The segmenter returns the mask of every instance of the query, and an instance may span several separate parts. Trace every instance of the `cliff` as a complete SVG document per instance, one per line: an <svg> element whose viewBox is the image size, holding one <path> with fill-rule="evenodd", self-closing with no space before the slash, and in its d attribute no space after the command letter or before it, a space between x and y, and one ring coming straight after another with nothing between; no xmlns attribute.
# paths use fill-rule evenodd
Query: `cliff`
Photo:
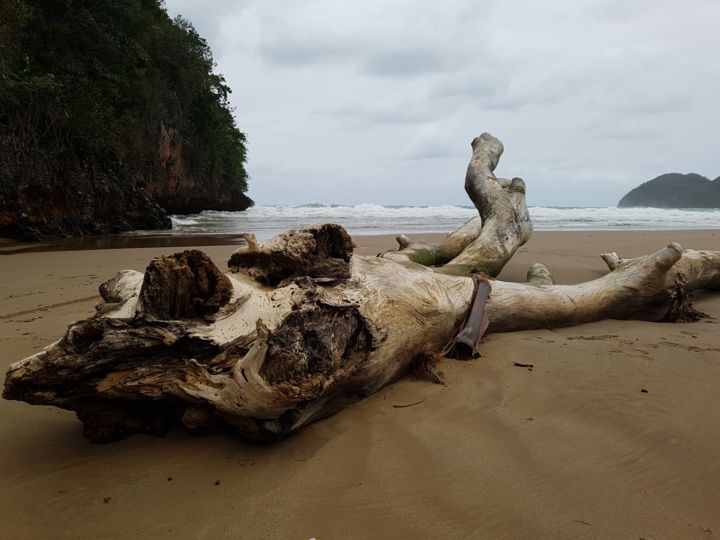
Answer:
<svg viewBox="0 0 720 540"><path fill-rule="evenodd" d="M618 207L647 207L670 208L720 208L720 177L714 180L710 180L703 176L692 173L688 174L668 173L657 177L636 187L625 195L618 203Z"/></svg>
<svg viewBox="0 0 720 540"><path fill-rule="evenodd" d="M0 3L0 237L40 240L66 236L115 233L137 229L163 229L172 226L167 213L193 213L205 210L244 210L253 203L245 194L247 187L245 135L237 128L228 100L230 90L222 76L214 72L215 65L207 43L184 18L169 19L161 0L129 0L122 2L16 0Z"/></svg>
<svg viewBox="0 0 720 540"><path fill-rule="evenodd" d="M13 167L5 159L0 173L0 237L14 238L25 241L45 240L62 237L98 234L110 234L139 229L166 229L171 227L171 222L166 212L145 192L142 185L112 153L95 153L82 158L46 160L36 159L28 169L28 161L23 162L22 167Z"/></svg>
<svg viewBox="0 0 720 540"><path fill-rule="evenodd" d="M234 181L230 175L222 173L210 174L193 172L186 163L182 133L177 129L161 125L160 129L157 159L151 171L147 173L148 183L146 187L148 194L162 206L169 214L185 214L196 213L206 210L239 211L245 210L255 203L244 192L244 184Z"/></svg>

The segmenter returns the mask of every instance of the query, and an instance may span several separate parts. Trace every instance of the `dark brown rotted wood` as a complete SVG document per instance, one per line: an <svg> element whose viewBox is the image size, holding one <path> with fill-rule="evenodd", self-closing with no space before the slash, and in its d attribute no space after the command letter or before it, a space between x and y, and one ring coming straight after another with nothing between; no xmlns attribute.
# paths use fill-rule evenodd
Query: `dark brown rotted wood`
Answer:
<svg viewBox="0 0 720 540"><path fill-rule="evenodd" d="M140 294L141 313L145 317L164 320L173 320L207 316L215 313L229 301L232 295L232 285L228 277L223 274L206 254L198 250L187 250L180 253L154 258L147 267Z"/></svg>

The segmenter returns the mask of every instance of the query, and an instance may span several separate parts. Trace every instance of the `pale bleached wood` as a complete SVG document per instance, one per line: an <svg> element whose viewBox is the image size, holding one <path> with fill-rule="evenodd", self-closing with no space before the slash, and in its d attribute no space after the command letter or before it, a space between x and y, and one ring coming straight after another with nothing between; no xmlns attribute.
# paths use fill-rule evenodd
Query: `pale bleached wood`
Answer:
<svg viewBox="0 0 720 540"><path fill-rule="evenodd" d="M533 263L528 270L526 279L527 283L537 285L551 285L555 283L551 273L548 267L541 263Z"/></svg>
<svg viewBox="0 0 720 540"><path fill-rule="evenodd" d="M524 181L496 179L493 172L502 152L502 143L486 133L474 140L465 188L480 214L436 246L413 243L406 236L397 237L402 249L375 257L354 256L352 240L342 227L328 223L288 231L263 244L246 234L247 244L231 254L228 273L222 273L204 253L192 250L152 260L145 273L125 270L100 287L103 301L92 318L71 324L65 336L38 353L10 366L2 396L35 404L53 405L75 411L92 441L110 441L139 431L161 435L178 422L194 430L216 421L225 421L250 438L264 440L283 436L370 394L418 366L438 377L431 364L441 351L473 356L482 333L566 326L608 318L666 320L693 315L686 293L699 288L720 289L720 252L685 250L675 243L647 256L624 260L616 254L602 255L612 272L594 281L575 285L555 285L549 269L538 262L530 267L526 283L510 283L492 279L533 230L524 201Z"/></svg>
<svg viewBox="0 0 720 540"><path fill-rule="evenodd" d="M437 271L450 274L466 275L474 271L496 277L520 246L527 242L533 229L525 201L526 183L520 178L507 179L495 178L494 171L505 148L500 141L488 133L484 133L471 142L473 153L466 172L465 190L478 211L479 215L445 238L441 243L436 245L423 242L412 242L405 234L398 237L399 250L382 253L382 257L402 263L409 261L427 266L437 267Z"/></svg>
<svg viewBox="0 0 720 540"><path fill-rule="evenodd" d="M400 265L389 260L352 255L348 261L349 277L333 280L296 276L275 287L255 280L255 271L242 268L226 275L233 287L229 302L209 317L167 321L147 319L139 299L142 283L135 272L123 272L107 287L106 301L94 318L72 324L64 338L41 352L10 367L6 381L4 397L75 410L86 425L86 435L95 440L111 440L137 431L162 433L177 421L195 429L217 417L231 424L246 436L262 440L284 435L374 392L408 371L418 353L443 350L468 315L476 285L472 277L442 274L418 265ZM482 315L489 323L488 332L564 326L608 318L663 319L672 304L672 287L668 277L681 267L690 286L720 287L720 252L689 252L687 263L678 244L672 244L652 255L637 259L596 280L578 285L522 284L483 279L490 289ZM290 235L311 244L312 233ZM296 254L316 247L293 246ZM287 238L278 244L289 245Z"/></svg>
<svg viewBox="0 0 720 540"><path fill-rule="evenodd" d="M687 281L687 289L691 291L698 289L720 289L720 259L717 251L687 249L683 251L682 257L666 276L666 285L669 289L677 278L678 274L682 274ZM610 270L627 269L644 262L645 257L639 257L627 259L620 257L616 252L611 252L600 255Z"/></svg>

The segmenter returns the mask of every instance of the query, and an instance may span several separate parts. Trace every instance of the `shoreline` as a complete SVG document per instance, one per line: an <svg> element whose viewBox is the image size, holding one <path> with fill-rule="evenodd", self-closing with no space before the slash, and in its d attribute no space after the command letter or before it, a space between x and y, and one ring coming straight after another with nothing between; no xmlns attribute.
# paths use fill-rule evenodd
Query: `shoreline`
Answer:
<svg viewBox="0 0 720 540"><path fill-rule="evenodd" d="M143 234L121 235L86 236L34 242L22 242L0 237L0 255L13 255L21 253L78 251L118 249L223 246L237 246L246 244L240 233L217 234L213 233L197 233L193 234ZM663 237L677 233L681 235L700 233L717 234L720 238L720 226L716 228L638 229L542 229L533 231L533 236L550 234L582 237L592 233L620 237L637 234L648 234L652 236ZM406 233L399 231L395 233L359 234L350 236L356 240L371 238L388 244L388 249L394 249L396 245L394 239L397 234L406 234L412 239L421 239L428 242L438 242L451 232L438 232Z"/></svg>
<svg viewBox="0 0 720 540"><path fill-rule="evenodd" d="M106 445L93 445L83 438L81 425L70 411L0 400L0 420L5 428L0 443L0 475L6 481L0 496L6 534L14 538L159 537L385 537L391 530L396 538L440 537L575 538L580 536L704 538L719 530L720 418L715 404L720 371L720 293L697 294L696 307L714 318L686 325L608 320L560 329L491 334L482 339L481 358L467 362L441 360L447 387L407 377L287 439L266 447L246 443L230 429L214 429L193 436L178 428L163 439L140 435ZM98 286L124 268L143 270L153 256L178 251L174 246L63 251L21 252L0 259L0 371L62 336L70 322L91 316L98 299ZM687 248L720 250L720 230L535 232L500 274L499 279L523 282L530 263L544 262L560 284L588 281L608 272L598 254L613 250L626 257L650 253L675 240ZM393 236L355 236L356 253L368 255L396 247ZM198 246L223 269L236 244ZM158 518L154 501L165 500L163 520ZM430 242L445 235L411 235ZM515 366L515 362L535 365L532 371Z"/></svg>

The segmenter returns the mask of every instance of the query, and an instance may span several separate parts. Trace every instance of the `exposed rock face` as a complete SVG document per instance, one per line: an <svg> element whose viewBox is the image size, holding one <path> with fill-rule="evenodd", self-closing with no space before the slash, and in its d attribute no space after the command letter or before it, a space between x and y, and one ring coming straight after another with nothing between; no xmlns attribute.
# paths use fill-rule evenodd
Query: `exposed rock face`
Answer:
<svg viewBox="0 0 720 540"><path fill-rule="evenodd" d="M148 173L144 175L134 174L110 152L85 158L41 160L30 170L15 167L11 159L0 159L0 237L13 238L24 241L40 241L73 236L113 234L131 230L151 230L172 228L168 213L195 213L204 210L244 210L254 203L230 179L224 176L200 177L193 175L184 167L179 144L172 142L172 136L165 133L166 145L161 142L158 162L149 165Z"/></svg>
<svg viewBox="0 0 720 540"><path fill-rule="evenodd" d="M618 203L618 207L632 207L685 208L720 208L720 177L712 181L705 177L692 173L688 174L670 173L659 176L641 185L627 193Z"/></svg>
<svg viewBox="0 0 720 540"><path fill-rule="evenodd" d="M172 226L167 214L147 193L140 182L112 155L90 157L82 162L74 160L60 160L53 163L44 162L36 163L34 170L16 170L5 161L0 172L0 237L14 238L25 241L34 241L73 236L108 234L140 229L166 229Z"/></svg>
<svg viewBox="0 0 720 540"><path fill-rule="evenodd" d="M170 214L185 214L196 213L206 210L237 211L245 210L255 203L243 193L241 186L236 184L231 178L225 175L206 176L193 174L183 159L183 136L174 128L161 125L159 144L159 161L148 176L149 180L146 188L151 197L155 200Z"/></svg>

